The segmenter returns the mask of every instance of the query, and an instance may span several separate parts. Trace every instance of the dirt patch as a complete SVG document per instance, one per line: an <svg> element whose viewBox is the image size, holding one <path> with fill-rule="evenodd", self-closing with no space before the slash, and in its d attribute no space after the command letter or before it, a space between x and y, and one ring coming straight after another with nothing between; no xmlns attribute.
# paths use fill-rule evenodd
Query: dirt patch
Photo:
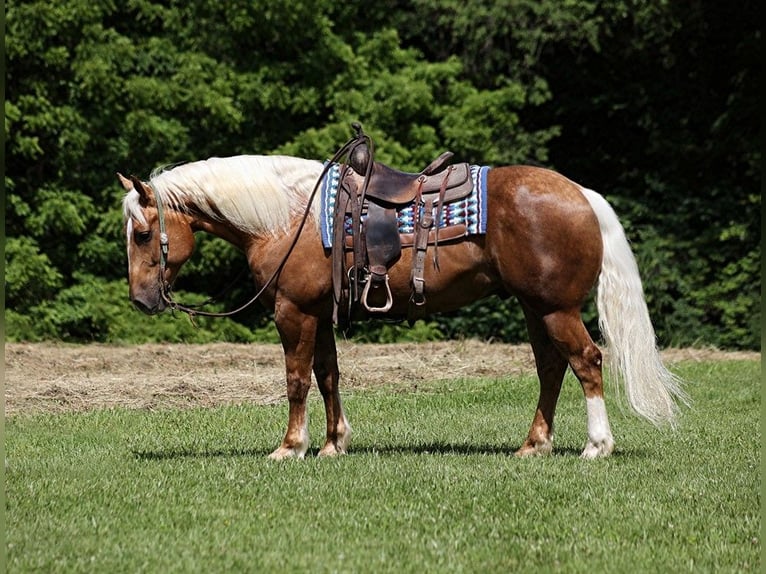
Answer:
<svg viewBox="0 0 766 574"><path fill-rule="evenodd" d="M12 415L24 412L67 412L118 407L146 409L194 407L246 403L268 404L283 401L285 396L283 355L280 345L210 344L206 345L160 344L126 346L7 343L5 347L5 415ZM475 341L365 346L341 341L338 347L342 390L392 384L408 390L424 381L447 380L465 377L512 377L534 373L534 360L529 345L490 344ZM707 349L674 349L663 352L666 362L736 359L760 360L760 354L749 352L725 352Z"/></svg>

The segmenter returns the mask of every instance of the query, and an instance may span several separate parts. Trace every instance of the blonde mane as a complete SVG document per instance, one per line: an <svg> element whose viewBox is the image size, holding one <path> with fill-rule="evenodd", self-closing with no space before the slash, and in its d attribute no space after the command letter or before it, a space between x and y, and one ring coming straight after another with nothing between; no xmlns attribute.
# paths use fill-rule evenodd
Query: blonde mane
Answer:
<svg viewBox="0 0 766 574"><path fill-rule="evenodd" d="M213 158L186 164L170 169L161 168L153 172L148 183L163 203L172 209L184 211L192 206L214 220L225 220L239 229L253 234L274 233L287 230L295 217L303 213L310 195L322 170L322 164L317 161L285 156L265 156L243 155L225 158ZM145 222L136 191L132 190L125 197L123 204L125 218ZM315 222L318 218L320 202L317 194L312 206Z"/></svg>

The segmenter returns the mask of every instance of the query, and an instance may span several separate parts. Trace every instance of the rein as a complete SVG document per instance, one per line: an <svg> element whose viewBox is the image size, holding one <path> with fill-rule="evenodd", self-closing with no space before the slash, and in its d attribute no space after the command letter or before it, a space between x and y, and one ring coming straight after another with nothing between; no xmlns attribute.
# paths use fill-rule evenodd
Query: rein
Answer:
<svg viewBox="0 0 766 574"><path fill-rule="evenodd" d="M355 122L351 124L357 133L341 147L325 165L310 195L299 225L291 242L280 263L258 292L249 300L234 310L222 312L201 311L199 307L212 303L212 298L198 305L185 305L173 300L171 284L165 280L169 249L169 240L166 229L163 205L159 195L155 193L155 199L157 206L160 235L160 261L159 280L161 297L172 311L180 311L189 315L192 320L195 316L218 317L228 317L236 314L244 310L253 304L264 294L281 272L298 241L311 211L311 207L321 183L330 169L339 159L362 143L369 145L372 151L372 139L362 132L361 125ZM365 180L365 192L369 176L369 172Z"/></svg>

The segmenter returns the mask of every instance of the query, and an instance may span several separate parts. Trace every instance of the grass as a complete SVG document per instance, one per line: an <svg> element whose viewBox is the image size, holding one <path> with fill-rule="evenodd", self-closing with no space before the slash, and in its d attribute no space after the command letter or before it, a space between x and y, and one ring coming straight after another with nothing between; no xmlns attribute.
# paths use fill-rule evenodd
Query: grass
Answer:
<svg viewBox="0 0 766 574"><path fill-rule="evenodd" d="M584 405L578 384L568 379L559 407L554 455L545 458L517 459L511 455L525 435L537 394L533 378L509 381L481 379L422 385L417 389L373 389L345 394L345 405L355 432L351 455L337 459L273 462L264 458L279 442L286 420L286 406L248 406L155 412L120 410L61 415L25 415L6 420L6 536L8 572L494 572L541 569L545 572L760 572L760 365L752 360L711 363L681 363L675 370L689 381L695 403L676 434L660 431L625 413L609 401L618 451L609 459L588 462L577 458L585 438ZM323 412L314 391L310 414L315 455L323 432Z"/></svg>

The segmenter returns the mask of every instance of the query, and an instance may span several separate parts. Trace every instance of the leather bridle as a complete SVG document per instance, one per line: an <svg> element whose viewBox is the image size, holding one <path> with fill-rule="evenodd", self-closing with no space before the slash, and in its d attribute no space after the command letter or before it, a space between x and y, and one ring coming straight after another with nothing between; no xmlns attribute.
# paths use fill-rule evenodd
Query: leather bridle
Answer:
<svg viewBox="0 0 766 574"><path fill-rule="evenodd" d="M282 270L299 237L306 219L310 211L310 207L316 188L312 194L298 230L285 255L279 265L257 293L249 300L234 310L222 312L203 311L199 308L214 302L215 298L210 298L199 304L191 304L187 305L180 303L173 298L171 284L165 279L169 250L169 239L166 229L163 205L159 195L155 193L155 199L157 207L160 238L159 287L161 297L172 311L181 311L192 317L196 316L217 317L227 317L241 312L256 302L270 286Z"/></svg>
<svg viewBox="0 0 766 574"><path fill-rule="evenodd" d="M343 145L325 165L310 195L300 223L290 244L285 254L277 267L268 279L252 298L234 310L222 312L202 311L198 308L213 302L212 298L200 304L194 305L185 305L174 300L172 293L172 286L165 278L167 267L169 251L169 239L166 227L163 202L156 192L154 196L157 208L160 239L159 286L161 297L172 311L181 311L192 317L196 316L217 317L228 317L236 314L244 310L256 302L266 291L279 275L296 245L311 211L311 207L317 192L324 178L333 165L346 153L353 150L358 144L363 142L371 144L370 138L362 132L361 125L355 122L351 126L357 131L356 135Z"/></svg>

